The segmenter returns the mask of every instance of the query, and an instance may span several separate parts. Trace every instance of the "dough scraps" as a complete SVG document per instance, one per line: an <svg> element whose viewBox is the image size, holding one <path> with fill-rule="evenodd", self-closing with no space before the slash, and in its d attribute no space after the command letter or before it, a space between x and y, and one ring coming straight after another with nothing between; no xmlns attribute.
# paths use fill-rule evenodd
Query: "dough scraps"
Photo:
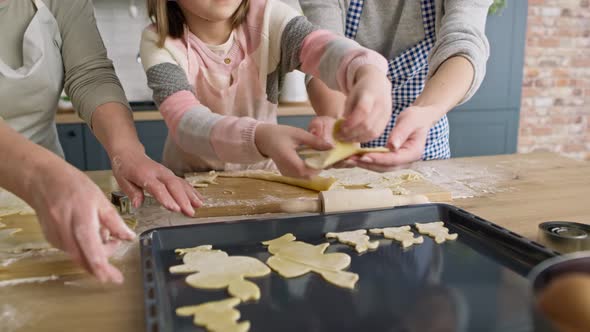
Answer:
<svg viewBox="0 0 590 332"><path fill-rule="evenodd" d="M255 283L245 280L244 277L261 277L270 274L271 270L263 263L255 258L244 256L230 256L225 252L221 250L213 250L211 245L204 245L193 248L181 249L176 249L174 252L183 257L183 264L170 267L169 271L174 274L189 273L193 273L186 278L186 282L192 287L204 289L215 289L228 288L229 294L243 301L256 300L260 299L260 289Z"/></svg>
<svg viewBox="0 0 590 332"><path fill-rule="evenodd" d="M318 176L314 177L309 180L295 178L283 176L276 172L260 170L255 170L251 171L229 172L219 173L219 177L240 178L249 178L282 183L316 191L328 191L337 180L336 178L329 178Z"/></svg>
<svg viewBox="0 0 590 332"><path fill-rule="evenodd" d="M194 320L193 321L195 325L205 327L208 331L215 332L247 332L250 327L250 321L238 322L241 315L239 311L235 307L240 303L240 299L236 298L230 298L225 300L208 302L198 305L180 307L176 309L176 314L183 317L194 316Z"/></svg>
<svg viewBox="0 0 590 332"><path fill-rule="evenodd" d="M333 132L333 136L334 148L327 151L322 151L308 150L304 151L299 155L306 156L305 162L308 167L315 169L324 169L353 155L371 153L381 153L390 152L390 150L384 147L370 148L361 148L360 143L343 142L336 139L336 133L338 132L343 120L339 118L334 125Z"/></svg>
<svg viewBox="0 0 590 332"><path fill-rule="evenodd" d="M331 189L349 189L370 188L374 189L385 188L391 189L393 193L398 195L409 194L409 191L401 186L405 183L424 179L422 175L414 171L410 170L395 171L383 173L376 172L356 167L357 168L334 168L325 170L320 173L320 176L333 177L338 179L336 183Z"/></svg>
<svg viewBox="0 0 590 332"><path fill-rule="evenodd" d="M377 249L379 245L378 241L371 242L370 237L366 235L366 230L362 229L360 230L351 231L345 232L330 232L326 234L326 238L335 238L341 243L349 245L355 248L358 253L362 253L370 249L372 250Z"/></svg>
<svg viewBox="0 0 590 332"><path fill-rule="evenodd" d="M449 234L449 229L445 227L443 221L438 222L424 223L415 223L416 227L421 234L427 235L433 238L435 242L439 244L443 243L447 240L455 240L458 238L458 234L454 233L455 234Z"/></svg>
<svg viewBox="0 0 590 332"><path fill-rule="evenodd" d="M185 180L192 186L196 188L204 188L209 186L209 184L219 184L215 180L220 175L213 170L206 174L200 173L185 173Z"/></svg>
<svg viewBox="0 0 590 332"><path fill-rule="evenodd" d="M403 248L407 248L415 244L422 244L424 240L422 236L415 237L411 230L410 226L403 226L399 227L394 227L380 228L370 229L370 234L383 234L384 238L394 240L401 243Z"/></svg>
<svg viewBox="0 0 590 332"><path fill-rule="evenodd" d="M273 255L267 261L268 266L285 278L292 278L301 276L310 272L314 272L321 275L325 280L335 285L340 287L353 289L359 277L358 274L341 270L349 267L351 259L349 255L342 253L324 253L330 244L324 243L316 246L300 241L296 241L294 234L288 233L279 238L263 242L261 243L268 247L268 251Z"/></svg>

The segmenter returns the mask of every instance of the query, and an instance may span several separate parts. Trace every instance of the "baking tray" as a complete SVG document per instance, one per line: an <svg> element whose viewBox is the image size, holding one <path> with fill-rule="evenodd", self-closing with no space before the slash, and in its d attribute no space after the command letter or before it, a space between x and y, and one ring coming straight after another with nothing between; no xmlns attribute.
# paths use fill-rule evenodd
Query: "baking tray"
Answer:
<svg viewBox="0 0 590 332"><path fill-rule="evenodd" d="M459 234L459 240L438 245L426 236L423 244L404 249L396 242L382 239L379 249L359 255L351 247L333 242L326 252L345 252L352 256L350 270L360 275L354 291L333 286L314 273L287 280L274 272L268 276L248 279L260 286L262 296L258 302L241 304L236 308L241 312L241 321L249 320L253 331L531 331L533 325L527 300L529 288L525 276L537 263L559 254L537 243L453 206L444 204L430 204L389 209L338 214L227 222L162 228L147 231L141 235L141 250L147 331L205 331L192 323L192 317L177 317L174 311L178 307L229 298L226 290L201 290L192 288L184 282L186 275L171 275L167 269L182 262L174 253L175 249L210 244L233 255L251 256L265 262L269 255L266 248L259 243L292 232L299 240L314 244L325 242L324 233L404 225L442 220L451 231Z"/></svg>

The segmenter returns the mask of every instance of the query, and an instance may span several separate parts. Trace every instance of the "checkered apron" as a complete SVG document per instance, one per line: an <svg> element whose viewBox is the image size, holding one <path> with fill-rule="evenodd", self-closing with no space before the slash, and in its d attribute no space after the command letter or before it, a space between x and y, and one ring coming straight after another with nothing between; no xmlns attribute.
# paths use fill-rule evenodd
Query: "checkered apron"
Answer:
<svg viewBox="0 0 590 332"><path fill-rule="evenodd" d="M385 146L391 131L395 124L397 116L405 109L410 106L423 91L428 71L428 55L435 42L435 0L421 0L421 9L425 33L425 38L417 44L404 52L396 58L389 61L388 76L392 83L392 94L393 108L391 118L383 134L379 138L362 145L368 147L378 147ZM429 131L422 160L441 159L450 158L448 118L444 116ZM346 19L345 34L347 38L355 39L356 37L365 0L351 0L349 6Z"/></svg>

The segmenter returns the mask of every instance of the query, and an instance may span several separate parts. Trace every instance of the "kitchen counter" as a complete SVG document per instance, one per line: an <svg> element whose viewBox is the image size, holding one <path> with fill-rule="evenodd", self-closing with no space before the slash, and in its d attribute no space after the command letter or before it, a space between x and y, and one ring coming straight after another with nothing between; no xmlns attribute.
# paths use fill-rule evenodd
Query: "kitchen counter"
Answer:
<svg viewBox="0 0 590 332"><path fill-rule="evenodd" d="M294 103L292 104L280 104L277 112L279 117L286 116L298 116L315 115L313 109L309 103ZM72 109L69 110L61 110L56 115L56 124L69 124L84 123ZM158 121L163 119L158 110L137 110L133 112L134 121Z"/></svg>
<svg viewBox="0 0 590 332"><path fill-rule="evenodd" d="M528 154L456 159L416 163L413 167L431 181L451 189L456 197L453 204L531 239L536 239L537 224L550 220L566 220L586 223L590 222L590 163L568 159L551 153ZM0 280L6 280L8 275L24 278L36 277L49 274L51 281L0 287L0 324L4 331L144 331L143 292L140 272L138 243L134 242L115 255L114 263L122 269L126 278L125 284L121 286L103 286L86 276L59 254L54 254L47 257L33 257L9 264L0 264ZM148 218L139 219L138 231L175 220L179 223L220 221L228 218L200 219L174 218L172 214L154 206ZM107 192L113 189L110 172L88 172L89 176ZM26 231L39 233L38 227L30 226ZM16 219L25 217L5 217L2 221L6 223L12 218Z"/></svg>

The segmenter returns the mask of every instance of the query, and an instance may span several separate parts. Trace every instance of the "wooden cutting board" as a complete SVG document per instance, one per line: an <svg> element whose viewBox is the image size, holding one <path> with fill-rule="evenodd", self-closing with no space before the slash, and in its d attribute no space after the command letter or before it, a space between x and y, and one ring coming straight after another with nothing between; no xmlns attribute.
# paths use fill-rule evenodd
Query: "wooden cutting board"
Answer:
<svg viewBox="0 0 590 332"><path fill-rule="evenodd" d="M279 183L255 179L241 178L217 178L216 181L220 184L213 184L206 188L197 189L205 196L205 205L197 211L195 218L209 217L247 215L283 212L280 207L283 202L294 199L317 199L318 192ZM411 194L421 194L427 196L431 202L448 202L452 200L450 192L424 179L406 182L400 186L404 188ZM350 189L361 189L360 188L348 188Z"/></svg>

